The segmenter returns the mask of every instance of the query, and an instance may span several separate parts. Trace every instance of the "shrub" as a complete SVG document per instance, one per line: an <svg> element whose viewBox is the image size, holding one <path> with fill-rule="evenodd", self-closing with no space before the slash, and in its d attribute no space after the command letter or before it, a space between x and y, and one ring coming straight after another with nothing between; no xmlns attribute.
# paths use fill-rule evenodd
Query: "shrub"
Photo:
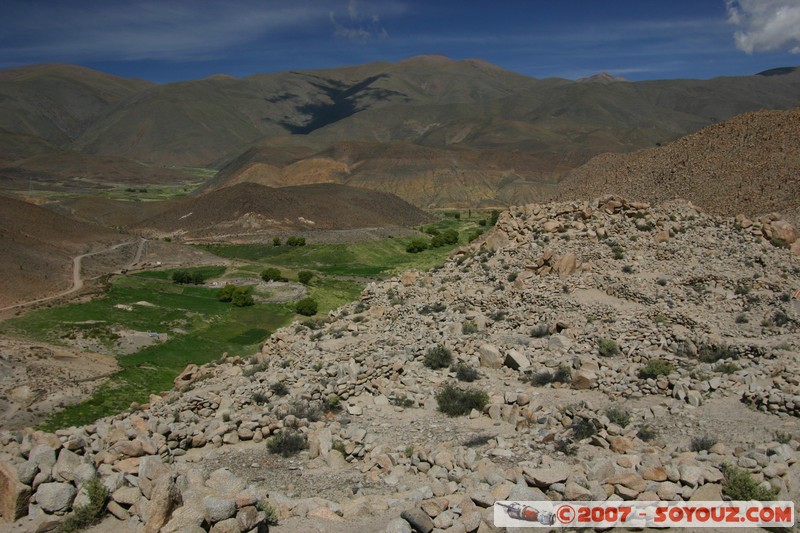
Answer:
<svg viewBox="0 0 800 533"><path fill-rule="evenodd" d="M772 238L771 238L769 242L774 246L778 248L789 248L789 244L786 240L774 237Z"/></svg>
<svg viewBox="0 0 800 533"><path fill-rule="evenodd" d="M482 434L480 435L476 435L470 438L463 443L463 446L468 447L473 447L482 446L488 443L494 436L486 434Z"/></svg>
<svg viewBox="0 0 800 533"><path fill-rule="evenodd" d="M498 220L500 213L500 211L495 209L496 210L492 210L490 217L488 222L490 226L495 226Z"/></svg>
<svg viewBox="0 0 800 533"><path fill-rule="evenodd" d="M86 493L88 497L88 503L74 509L73 513L66 518L59 528L59 531L63 533L70 533L80 531L100 522L103 517L106 504L108 497L108 490L98 477L94 477L85 485Z"/></svg>
<svg viewBox="0 0 800 533"><path fill-rule="evenodd" d="M740 313L736 316L735 321L735 323L740 324L748 323L748 319L746 315L744 313Z"/></svg>
<svg viewBox="0 0 800 533"><path fill-rule="evenodd" d="M295 309L296 313L306 316L312 316L316 314L318 310L318 305L317 301L312 298L308 297L300 300L295 304Z"/></svg>
<svg viewBox="0 0 800 533"><path fill-rule="evenodd" d="M690 447L691 451L696 452L707 451L717 443L717 440L713 437L706 435L695 437L691 440Z"/></svg>
<svg viewBox="0 0 800 533"><path fill-rule="evenodd" d="M285 278L281 275L281 271L276 268L268 268L261 272L261 277L263 281L267 282L278 281L285 281Z"/></svg>
<svg viewBox="0 0 800 533"><path fill-rule="evenodd" d="M597 342L598 344L599 354L603 357L610 357L618 355L620 352L619 348L617 344L614 340L610 339L603 338L599 338Z"/></svg>
<svg viewBox="0 0 800 533"><path fill-rule="evenodd" d="M233 294L237 287L231 284L227 284L217 292L217 299L222 302L231 302L232 300Z"/></svg>
<svg viewBox="0 0 800 533"><path fill-rule="evenodd" d="M289 246L296 246L298 247L307 245L304 237L299 237L293 236L288 238L287 237L286 244Z"/></svg>
<svg viewBox="0 0 800 533"><path fill-rule="evenodd" d="M424 360L424 365L431 369L439 369L448 367L452 362L452 354L450 350L441 345L436 345L438 346L429 349L426 354Z"/></svg>
<svg viewBox="0 0 800 533"><path fill-rule="evenodd" d="M575 438L581 440L591 437L597 433L597 429L591 420L579 416L575 418L571 427Z"/></svg>
<svg viewBox="0 0 800 533"><path fill-rule="evenodd" d="M270 385L270 391L274 394L281 397L286 396L289 392L288 387L282 382L275 382Z"/></svg>
<svg viewBox="0 0 800 533"><path fill-rule="evenodd" d="M703 345L698 351L698 357L701 362L710 363L714 363L722 359L738 359L738 354L731 348L723 343L719 345Z"/></svg>
<svg viewBox="0 0 800 533"><path fill-rule="evenodd" d="M269 403L269 400L265 393L259 392L254 392L252 395L253 402L258 405L265 405Z"/></svg>
<svg viewBox="0 0 800 533"><path fill-rule="evenodd" d="M271 504L265 500L258 501L257 508L258 510L264 512L265 517L264 522L269 526L274 526L278 525L279 521L279 515L277 509Z"/></svg>
<svg viewBox="0 0 800 533"><path fill-rule="evenodd" d="M464 363L460 362L450 368L456 373L456 377L459 381L468 382L473 382L479 378L479 374L478 370Z"/></svg>
<svg viewBox="0 0 800 533"><path fill-rule="evenodd" d="M251 306L254 305L254 300L250 292L249 288L245 287L237 287L233 292L231 299L231 301L234 306L241 307Z"/></svg>
<svg viewBox="0 0 800 533"><path fill-rule="evenodd" d="M390 398L390 403L395 406L406 408L415 407L416 403L413 399L403 396L401 397L396 397Z"/></svg>
<svg viewBox="0 0 800 533"><path fill-rule="evenodd" d="M280 237L274 237L272 243L273 241L273 246L277 247L280 246L281 246L281 241Z"/></svg>
<svg viewBox="0 0 800 533"><path fill-rule="evenodd" d="M741 369L736 363L730 362L723 362L716 365L717 366L713 369L717 372L725 374L732 374L736 372Z"/></svg>
<svg viewBox="0 0 800 533"><path fill-rule="evenodd" d="M542 338L550 335L549 325L545 324L539 324L531 329L530 336L534 338Z"/></svg>
<svg viewBox="0 0 800 533"><path fill-rule="evenodd" d="M267 440L267 448L270 453L282 455L284 457L289 457L298 453L306 448L306 438L299 432L287 429L284 429Z"/></svg>
<svg viewBox="0 0 800 533"><path fill-rule="evenodd" d="M630 415L625 409L617 407L609 407L606 411L606 415L612 423L624 428L630 423Z"/></svg>
<svg viewBox="0 0 800 533"><path fill-rule="evenodd" d="M325 405L326 409L330 412L334 412L340 410L342 406L341 405L341 398L337 395L332 395L326 399Z"/></svg>
<svg viewBox="0 0 800 533"><path fill-rule="evenodd" d="M552 372L548 370L543 370L533 374L530 378L530 383L535 386L544 386L553 382L554 377Z"/></svg>
<svg viewBox="0 0 800 533"><path fill-rule="evenodd" d="M634 271L634 269L632 265L624 265L622 268L622 272L628 274L633 273Z"/></svg>
<svg viewBox="0 0 800 533"><path fill-rule="evenodd" d="M553 382L564 383L570 383L572 378L572 371L570 367L566 365L561 364L553 375Z"/></svg>
<svg viewBox="0 0 800 533"><path fill-rule="evenodd" d="M732 500L737 501L773 501L777 496L777 492L773 490L763 488L747 472L729 464L725 464L721 467L724 477L722 492Z"/></svg>
<svg viewBox="0 0 800 533"><path fill-rule="evenodd" d="M323 414L322 410L319 404L315 403L310 403L303 400L295 400L290 404L288 414L292 415L299 419L305 419L311 422L315 422L321 419Z"/></svg>
<svg viewBox="0 0 800 533"><path fill-rule="evenodd" d="M423 251L428 248L428 244L425 240L421 239L413 239L406 248L406 252L411 253L418 253Z"/></svg>
<svg viewBox="0 0 800 533"><path fill-rule="evenodd" d="M660 359L650 359L646 365L639 370L638 377L642 379L655 379L662 375L669 375L675 368L669 363Z"/></svg>
<svg viewBox="0 0 800 533"><path fill-rule="evenodd" d="M513 282L517 279L518 275L518 273L514 272L507 274L507 281L512 282Z"/></svg>
<svg viewBox="0 0 800 533"><path fill-rule="evenodd" d="M646 442L653 439L658 435L655 429L648 425L644 425L639 429L637 433L637 437Z"/></svg>
<svg viewBox="0 0 800 533"><path fill-rule="evenodd" d="M310 271L304 271L306 270L298 272L298 281L303 284L305 285L309 283L314 276L314 273Z"/></svg>
<svg viewBox="0 0 800 533"><path fill-rule="evenodd" d="M746 295L750 292L750 288L744 285L739 285L734 289L734 294L739 295Z"/></svg>
<svg viewBox="0 0 800 533"><path fill-rule="evenodd" d="M458 416L467 415L474 409L481 412L489 400L487 392L475 388L461 389L452 383L448 383L437 392L435 396L438 406L439 411L451 417Z"/></svg>
<svg viewBox="0 0 800 533"><path fill-rule="evenodd" d="M793 438L792 434L782 432L780 431L776 431L774 435L774 439L780 444L788 444Z"/></svg>
<svg viewBox="0 0 800 533"><path fill-rule="evenodd" d="M462 333L465 334L471 334L476 333L478 332L478 328L476 324L472 321L464 321L462 324Z"/></svg>

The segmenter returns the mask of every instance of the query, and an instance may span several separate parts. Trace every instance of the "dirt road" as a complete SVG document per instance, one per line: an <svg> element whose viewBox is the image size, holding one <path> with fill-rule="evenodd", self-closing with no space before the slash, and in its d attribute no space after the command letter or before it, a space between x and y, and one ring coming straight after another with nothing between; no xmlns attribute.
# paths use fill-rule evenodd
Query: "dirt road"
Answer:
<svg viewBox="0 0 800 533"><path fill-rule="evenodd" d="M110 252L121 247L136 244L138 241L127 241L104 249L79 255L73 258L72 286L69 288L53 295L24 302L1 308L0 312L21 308L42 303L69 295L77 292L82 289L84 285L84 281L81 275L81 271L83 259L89 257ZM139 262L143 253L147 240L139 237L137 250L133 260L129 263L128 268Z"/></svg>

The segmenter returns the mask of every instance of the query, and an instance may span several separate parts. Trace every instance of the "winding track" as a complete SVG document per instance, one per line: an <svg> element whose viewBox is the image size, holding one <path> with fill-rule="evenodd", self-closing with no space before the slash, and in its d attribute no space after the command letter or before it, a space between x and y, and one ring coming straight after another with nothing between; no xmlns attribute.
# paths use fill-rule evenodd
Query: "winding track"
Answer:
<svg viewBox="0 0 800 533"><path fill-rule="evenodd" d="M107 253L121 247L131 245L138 241L126 241L104 249L79 255L73 258L72 286L64 291L57 293L53 295L24 302L1 308L0 312L42 303L72 294L82 289L84 285L84 281L81 275L82 262L84 258ZM147 242L145 238L139 237L137 251L132 261L129 263L128 268L139 262L143 253L144 247Z"/></svg>

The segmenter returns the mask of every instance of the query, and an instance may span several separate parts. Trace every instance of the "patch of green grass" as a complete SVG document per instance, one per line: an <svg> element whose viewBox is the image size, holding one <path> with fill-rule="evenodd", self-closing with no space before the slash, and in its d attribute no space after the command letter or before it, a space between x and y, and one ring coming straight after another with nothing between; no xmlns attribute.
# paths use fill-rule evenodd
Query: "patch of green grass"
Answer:
<svg viewBox="0 0 800 533"><path fill-rule="evenodd" d="M474 222L461 221L448 217L425 227L433 228L442 233L448 230L456 230L459 234L459 244L449 244L412 254L406 252L407 247L415 237L392 238L357 243L339 244L318 244L310 243L302 247L274 246L270 243L262 244L220 245L200 245L208 251L224 258L253 261L268 265L296 270L312 270L326 274L371 277L384 277L412 269L426 270L432 267L443 263L455 247L467 242L466 235L475 226Z"/></svg>
<svg viewBox="0 0 800 533"><path fill-rule="evenodd" d="M262 304L241 308L217 301L216 290L192 286L183 286L131 276L115 278L107 295L88 302L37 311L5 322L2 326L2 333L63 345L63 336L82 324L102 319L105 328L116 327L170 334L170 338L159 344L152 345L136 353L119 358L120 371L97 389L92 397L53 415L42 425L43 429L52 430L62 427L91 423L98 418L126 410L132 402L146 403L150 394L172 389L173 379L190 363L203 364L217 359L224 352L234 355L247 355L253 353L270 332L288 323L294 315L285 305ZM120 304L130 306L131 311L115 307ZM170 329L179 327L187 333L176 333ZM140 301L146 301L152 305L135 305Z"/></svg>
<svg viewBox="0 0 800 533"><path fill-rule="evenodd" d="M205 280L221 277L227 270L225 266L203 266L201 267L194 267L181 269L154 270L135 273L133 276L142 278L166 280L171 280L174 273L179 270L188 272L190 274L195 274L199 273Z"/></svg>

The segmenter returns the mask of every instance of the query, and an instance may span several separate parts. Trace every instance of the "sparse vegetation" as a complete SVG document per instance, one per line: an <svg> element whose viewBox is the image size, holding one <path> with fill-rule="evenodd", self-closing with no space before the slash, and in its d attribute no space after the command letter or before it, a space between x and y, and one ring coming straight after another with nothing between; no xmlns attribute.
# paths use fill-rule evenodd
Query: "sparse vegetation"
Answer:
<svg viewBox="0 0 800 533"><path fill-rule="evenodd" d="M714 363L723 359L737 359L738 355L737 352L727 345L723 344L718 345L704 345L699 348L698 353L698 357L701 362L708 363Z"/></svg>
<svg viewBox="0 0 800 533"><path fill-rule="evenodd" d="M437 401L439 411L451 417L467 415L474 409L481 412L489 400L488 394L484 391L474 388L462 389L452 383L449 383L444 386L436 393L435 397Z"/></svg>
<svg viewBox="0 0 800 533"><path fill-rule="evenodd" d="M94 477L87 483L84 486L89 501L85 504L77 507L73 511L61 524L57 530L61 533L71 533L81 531L91 526L100 522L103 517L108 497L108 490L98 477Z"/></svg>
<svg viewBox="0 0 800 533"><path fill-rule="evenodd" d="M267 448L270 453L279 454L284 457L289 457L297 454L306 448L306 439L300 432L288 429L284 429L267 439Z"/></svg>
<svg viewBox="0 0 800 533"><path fill-rule="evenodd" d="M467 320L462 323L462 333L466 335L477 333L478 329L477 325L473 321Z"/></svg>
<svg viewBox="0 0 800 533"><path fill-rule="evenodd" d="M288 387L282 382L274 382L269 387L271 392L277 396L286 396L289 392Z"/></svg>
<svg viewBox="0 0 800 533"><path fill-rule="evenodd" d="M582 416L576 416L571 426L575 439L582 440L597 434L598 429L592 421Z"/></svg>
<svg viewBox="0 0 800 533"><path fill-rule="evenodd" d="M690 446L690 450L694 452L707 451L711 449L717 442L716 438L708 435L704 435L695 437L691 441Z"/></svg>
<svg viewBox="0 0 800 533"><path fill-rule="evenodd" d="M605 338L599 338L597 342L600 356L605 357L612 357L620 354L620 350L617 344L614 340Z"/></svg>
<svg viewBox="0 0 800 533"><path fill-rule="evenodd" d="M766 489L753 479L749 473L735 466L729 464L725 464L721 467L724 477L722 489L723 494L735 501L771 501L775 500L777 496L777 491Z"/></svg>
<svg viewBox="0 0 800 533"><path fill-rule="evenodd" d="M451 367L451 371L455 371L457 380L464 382L474 382L479 378L479 374L478 370L462 362L460 362Z"/></svg>
<svg viewBox="0 0 800 533"><path fill-rule="evenodd" d="M643 441L647 442L652 440L658 435L655 429L648 425L643 425L637 432L637 437Z"/></svg>
<svg viewBox="0 0 800 533"><path fill-rule="evenodd" d="M606 416L608 417L609 421L619 426L624 428L630 424L630 415L625 409L618 407L609 407L605 412Z"/></svg>
<svg viewBox="0 0 800 533"><path fill-rule="evenodd" d="M655 379L660 376L669 374L675 369L669 362L659 359L652 359L648 361L646 365L639 370L638 377L642 379Z"/></svg>
<svg viewBox="0 0 800 533"><path fill-rule="evenodd" d="M441 345L437 345L437 346L429 349L426 353L424 359L424 365L431 369L439 369L449 367L452 362L452 351Z"/></svg>
<svg viewBox="0 0 800 533"><path fill-rule="evenodd" d="M735 363L725 361L727 362L722 362L716 365L714 369L717 372L724 374L732 374L742 369L741 367Z"/></svg>

